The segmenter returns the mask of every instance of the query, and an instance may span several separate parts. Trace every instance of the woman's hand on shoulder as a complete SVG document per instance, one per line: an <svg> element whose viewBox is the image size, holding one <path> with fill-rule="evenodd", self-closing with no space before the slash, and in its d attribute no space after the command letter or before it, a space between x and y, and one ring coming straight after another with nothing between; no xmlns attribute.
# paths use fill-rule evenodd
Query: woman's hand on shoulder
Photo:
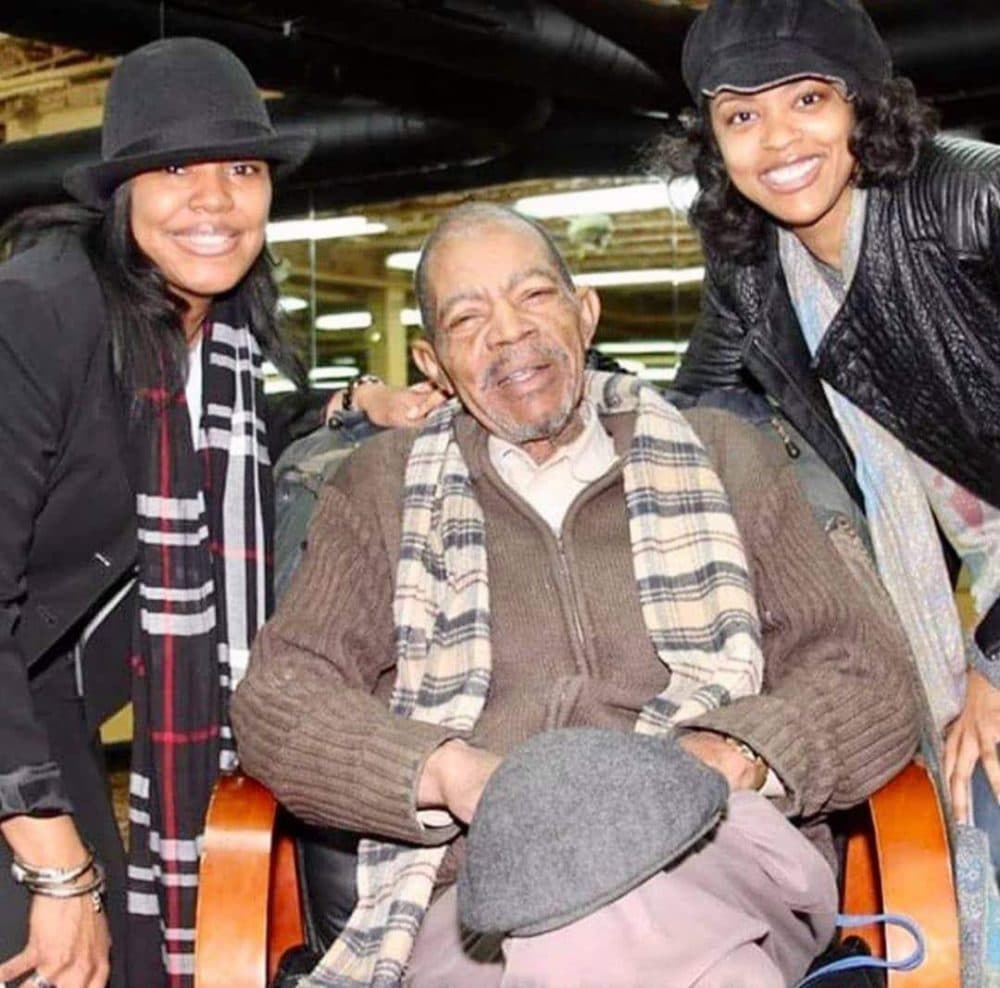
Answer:
<svg viewBox="0 0 1000 988"><path fill-rule="evenodd" d="M383 427L419 427L430 413L446 400L447 396L431 383L424 381L405 388L395 388L380 382L367 384L358 388L355 393L354 404L375 425Z"/></svg>

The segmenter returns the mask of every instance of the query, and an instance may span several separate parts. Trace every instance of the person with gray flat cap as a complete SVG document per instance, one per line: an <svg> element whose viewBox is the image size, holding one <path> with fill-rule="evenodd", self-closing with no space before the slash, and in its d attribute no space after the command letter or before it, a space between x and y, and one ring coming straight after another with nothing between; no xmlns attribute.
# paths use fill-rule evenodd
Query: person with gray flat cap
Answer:
<svg viewBox="0 0 1000 988"><path fill-rule="evenodd" d="M0 981L58 988L191 986L199 840L208 799L217 774L236 765L228 717L229 692L244 668L252 637L270 610L272 499L261 364L265 355L296 376L296 362L278 332L276 287L264 245L274 179L296 167L311 148L308 136L277 133L248 70L230 50L202 38L168 38L143 46L120 59L106 91L100 159L71 168L64 185L77 202L18 217L4 232L13 255L0 267L0 804ZM132 696L134 714L128 871L111 806L97 727Z"/></svg>
<svg viewBox="0 0 1000 988"><path fill-rule="evenodd" d="M415 282L425 330L413 353L425 376L452 397L418 430L384 432L353 452L321 493L300 566L280 606L258 636L231 710L243 767L305 821L359 832L358 902L345 930L302 984L306 988L359 985L453 988L493 986L783 986L799 977L831 938L838 893L827 815L860 802L907 763L917 743L916 710L903 635L815 521L784 454L749 426L720 410L681 411L635 377L585 370L585 354L598 326L600 302L592 288L578 287L545 229L505 207L471 202L446 213L423 246Z"/></svg>

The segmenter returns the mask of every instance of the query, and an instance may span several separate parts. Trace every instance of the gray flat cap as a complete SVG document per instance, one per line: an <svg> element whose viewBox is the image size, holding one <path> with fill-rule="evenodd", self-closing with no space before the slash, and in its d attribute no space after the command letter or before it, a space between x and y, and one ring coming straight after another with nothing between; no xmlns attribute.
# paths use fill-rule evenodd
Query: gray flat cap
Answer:
<svg viewBox="0 0 1000 988"><path fill-rule="evenodd" d="M724 777L681 748L674 740L589 728L567 728L539 734L512 752L488 781L468 833L465 864L456 888L462 925L478 933L532 935L562 927L623 895L681 856L718 824L730 791Z"/></svg>

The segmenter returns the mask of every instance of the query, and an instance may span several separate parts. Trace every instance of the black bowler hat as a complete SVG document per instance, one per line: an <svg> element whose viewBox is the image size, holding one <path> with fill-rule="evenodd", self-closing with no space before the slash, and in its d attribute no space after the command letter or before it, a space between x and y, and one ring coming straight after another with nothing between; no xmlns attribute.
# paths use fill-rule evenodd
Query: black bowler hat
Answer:
<svg viewBox="0 0 1000 988"><path fill-rule="evenodd" d="M174 37L155 41L126 54L113 71L105 100L100 163L73 166L64 176L63 185L72 196L88 205L98 207L105 205L118 185L137 174L171 165L213 160L259 159L271 162L276 177L295 169L311 150L312 139L303 135L278 135L248 69L229 49L207 39Z"/></svg>
<svg viewBox="0 0 1000 988"><path fill-rule="evenodd" d="M887 47L859 0L712 0L711 5L696 18L686 36L682 56L682 75L696 105L703 96L713 96L722 89L753 92L802 77L819 77L844 83L850 96L870 89L891 76L891 60Z"/></svg>

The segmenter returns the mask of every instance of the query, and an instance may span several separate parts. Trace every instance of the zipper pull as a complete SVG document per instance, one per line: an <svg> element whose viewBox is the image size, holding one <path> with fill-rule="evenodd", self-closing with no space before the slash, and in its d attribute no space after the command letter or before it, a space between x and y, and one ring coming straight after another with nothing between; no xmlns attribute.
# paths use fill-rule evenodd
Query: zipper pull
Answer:
<svg viewBox="0 0 1000 988"><path fill-rule="evenodd" d="M769 421L781 439L790 458L797 459L801 454L800 449L788 433L780 419L774 415Z"/></svg>

